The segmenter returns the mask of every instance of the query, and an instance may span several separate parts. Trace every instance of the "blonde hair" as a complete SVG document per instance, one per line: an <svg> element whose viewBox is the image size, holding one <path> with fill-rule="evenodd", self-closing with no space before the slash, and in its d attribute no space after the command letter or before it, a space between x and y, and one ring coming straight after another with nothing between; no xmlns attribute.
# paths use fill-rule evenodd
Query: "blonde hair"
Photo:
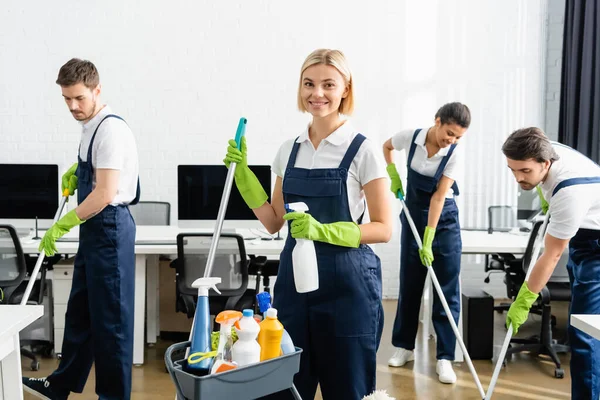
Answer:
<svg viewBox="0 0 600 400"><path fill-rule="evenodd" d="M302 101L301 93L302 83L302 75L306 69L314 65L321 64L332 66L338 70L343 77L348 90L347 96L341 100L338 112L345 115L352 115L354 108L354 102L352 76L348 63L343 53L339 50L327 49L319 49L312 52L306 59L303 64L301 69L297 100L298 104L298 109L302 112L307 112Z"/></svg>

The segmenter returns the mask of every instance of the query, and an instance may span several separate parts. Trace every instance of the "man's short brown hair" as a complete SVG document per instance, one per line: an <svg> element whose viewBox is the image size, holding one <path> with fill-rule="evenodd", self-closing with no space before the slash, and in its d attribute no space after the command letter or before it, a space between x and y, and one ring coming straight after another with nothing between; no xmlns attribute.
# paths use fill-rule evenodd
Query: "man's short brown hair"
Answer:
<svg viewBox="0 0 600 400"><path fill-rule="evenodd" d="M60 68L56 83L61 86L71 86L80 83L82 83L91 90L97 87L99 83L99 74L94 64L87 60L82 60L77 58L73 58Z"/></svg>
<svg viewBox="0 0 600 400"><path fill-rule="evenodd" d="M507 158L518 161L524 161L533 159L540 163L548 161L555 161L560 158L553 148L552 144L541 129L536 127L529 127L514 131L506 140L502 148L503 153Z"/></svg>

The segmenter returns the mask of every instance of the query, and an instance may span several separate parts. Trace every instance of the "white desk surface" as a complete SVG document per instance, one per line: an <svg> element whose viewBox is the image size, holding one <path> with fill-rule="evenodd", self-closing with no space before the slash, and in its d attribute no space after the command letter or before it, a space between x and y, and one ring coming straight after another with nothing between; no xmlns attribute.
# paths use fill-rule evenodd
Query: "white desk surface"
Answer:
<svg viewBox="0 0 600 400"><path fill-rule="evenodd" d="M43 315L43 306L39 305L27 305L23 306L19 305L0 305L0 342L5 338L10 337L19 332Z"/></svg>
<svg viewBox="0 0 600 400"><path fill-rule="evenodd" d="M463 245L462 250L463 254L481 254L500 253L523 254L526 249L529 233L521 232L496 232L489 234L484 230L479 231L463 230L461 232ZM193 232L198 233L213 232L209 229L183 229L176 226L137 226L135 254L177 254L176 238L179 233ZM259 236L268 237L266 231L243 229L236 229L236 232L247 238L255 238L250 240L245 240L246 253L268 256L275 256L279 255L284 246L285 240L262 240ZM74 229L63 238L70 241L57 241L56 245L59 253L76 254L78 247L78 230ZM38 253L39 241L30 237L20 239L25 253ZM280 237L285 238L287 233L283 230ZM387 244L379 244L375 247L385 246Z"/></svg>
<svg viewBox="0 0 600 400"><path fill-rule="evenodd" d="M576 314L572 314L571 317L570 322L572 326L586 333L599 340L600 340L600 315Z"/></svg>

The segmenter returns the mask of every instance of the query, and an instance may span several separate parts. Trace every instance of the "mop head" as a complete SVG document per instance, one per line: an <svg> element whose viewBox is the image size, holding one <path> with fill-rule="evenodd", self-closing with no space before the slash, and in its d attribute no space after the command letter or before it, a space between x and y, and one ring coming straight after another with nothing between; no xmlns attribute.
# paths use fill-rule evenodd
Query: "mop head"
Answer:
<svg viewBox="0 0 600 400"><path fill-rule="evenodd" d="M362 400L395 400L395 398L389 396L385 390L376 390L376 391L369 395L364 397Z"/></svg>

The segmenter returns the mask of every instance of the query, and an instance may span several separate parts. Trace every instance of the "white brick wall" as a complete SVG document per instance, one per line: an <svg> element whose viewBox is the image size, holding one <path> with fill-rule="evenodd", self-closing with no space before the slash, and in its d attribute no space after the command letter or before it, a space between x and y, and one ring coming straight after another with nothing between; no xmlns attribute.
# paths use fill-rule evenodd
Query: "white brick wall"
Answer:
<svg viewBox="0 0 600 400"><path fill-rule="evenodd" d="M291 2L256 1L128 1L106 0L100 3L27 2L4 0L0 16L0 162L59 163L62 172L75 161L80 127L70 117L54 82L59 67L71 57L90 58L100 69L104 100L129 122L136 135L140 157L143 200L159 200L172 202L172 220L177 220L176 169L178 164L220 164L228 138L232 137L240 115L248 118L249 163L269 164L282 141L299 133L309 119L294 109L299 68L307 53L319 47L339 48L346 53L354 73L357 100L354 124L372 140L379 144L401 128L429 125L438 106L448 101L461 100L471 107L474 120L464 145L469 147L469 166L459 202L463 223L473 226L484 224L487 204L513 198L516 190L498 153L501 142L512 129L527 124L543 125L543 111L539 52L541 24L544 20L545 0L488 2L426 0L418 1L375 0L366 5L339 0ZM397 224L391 244L376 246L384 268L384 295L394 297L398 291L399 235ZM463 281L481 285L483 266L469 263L464 266Z"/></svg>

